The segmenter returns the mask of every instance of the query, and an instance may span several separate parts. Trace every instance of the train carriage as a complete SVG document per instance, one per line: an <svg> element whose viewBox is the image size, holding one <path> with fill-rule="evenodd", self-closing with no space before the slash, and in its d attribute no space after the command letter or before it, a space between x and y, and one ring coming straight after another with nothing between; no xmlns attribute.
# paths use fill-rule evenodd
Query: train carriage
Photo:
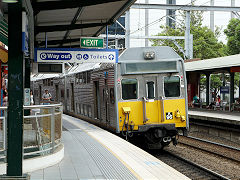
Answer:
<svg viewBox="0 0 240 180"><path fill-rule="evenodd" d="M182 58L170 47L144 47L142 48L130 48L125 50L120 56L117 64L98 64L91 68L81 68L81 65L65 77L54 78L54 83L53 87L47 87L52 93L56 93L55 99L64 103L64 112L85 119L117 133L120 133L127 138L133 136L142 135L148 148L155 149L160 149L172 142L176 144L176 136L181 129L185 135L188 128L186 84L186 77ZM41 91L45 89L44 83L37 85L42 81L34 82L34 87Z"/></svg>

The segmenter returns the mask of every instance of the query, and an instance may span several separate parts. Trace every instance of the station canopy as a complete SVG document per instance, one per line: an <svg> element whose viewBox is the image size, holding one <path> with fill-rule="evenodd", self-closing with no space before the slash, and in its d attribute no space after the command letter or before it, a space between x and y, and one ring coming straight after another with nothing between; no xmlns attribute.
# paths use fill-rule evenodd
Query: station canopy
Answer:
<svg viewBox="0 0 240 180"><path fill-rule="evenodd" d="M36 21L35 22L35 47L45 47L45 37L47 37L47 43L48 47L79 47L80 41L80 37L95 37L105 31L107 25L111 24L125 12L136 0L54 0L50 1L44 0L32 0L32 5Z"/></svg>
<svg viewBox="0 0 240 180"><path fill-rule="evenodd" d="M201 60L195 60L187 62L185 62L185 68L187 72L200 71L215 71L228 70L230 69L231 71L240 72L240 54L236 54L238 55L234 55L228 56L215 58L211 59Z"/></svg>

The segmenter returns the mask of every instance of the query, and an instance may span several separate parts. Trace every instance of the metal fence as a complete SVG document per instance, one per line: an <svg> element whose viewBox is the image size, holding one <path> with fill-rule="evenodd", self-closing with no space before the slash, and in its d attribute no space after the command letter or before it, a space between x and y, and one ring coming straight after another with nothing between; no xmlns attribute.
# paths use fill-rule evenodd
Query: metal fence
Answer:
<svg viewBox="0 0 240 180"><path fill-rule="evenodd" d="M23 139L24 159L47 155L53 153L57 149L58 149L61 144L62 126L62 111L63 109L61 104L52 104L48 105L42 105L24 106L24 110L25 114L24 113L23 132ZM5 163L6 157L7 135L7 107L0 107L1 114L0 121L0 161Z"/></svg>

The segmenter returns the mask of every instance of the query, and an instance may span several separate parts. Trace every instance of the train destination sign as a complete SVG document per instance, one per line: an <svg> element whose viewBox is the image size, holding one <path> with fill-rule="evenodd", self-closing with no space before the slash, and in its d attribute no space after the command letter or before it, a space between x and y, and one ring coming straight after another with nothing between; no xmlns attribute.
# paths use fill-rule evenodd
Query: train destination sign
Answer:
<svg viewBox="0 0 240 180"><path fill-rule="evenodd" d="M81 37L80 40L80 47L83 48L103 48L104 46L104 39L102 38L97 38L85 37Z"/></svg>
<svg viewBox="0 0 240 180"><path fill-rule="evenodd" d="M56 62L63 63L68 63L66 62L75 63L117 63L118 61L118 50L114 49L79 49L73 48L75 49L55 48L37 48L39 49L35 49L35 62L39 62L58 63Z"/></svg>

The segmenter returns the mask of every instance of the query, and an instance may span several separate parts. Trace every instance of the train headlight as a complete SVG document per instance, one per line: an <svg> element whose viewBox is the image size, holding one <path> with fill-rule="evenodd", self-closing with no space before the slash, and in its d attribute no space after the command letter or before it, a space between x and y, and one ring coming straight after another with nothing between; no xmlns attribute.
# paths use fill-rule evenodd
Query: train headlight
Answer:
<svg viewBox="0 0 240 180"><path fill-rule="evenodd" d="M153 51L149 51L151 52L144 52L144 59L146 60L150 60L155 59L155 52Z"/></svg>

